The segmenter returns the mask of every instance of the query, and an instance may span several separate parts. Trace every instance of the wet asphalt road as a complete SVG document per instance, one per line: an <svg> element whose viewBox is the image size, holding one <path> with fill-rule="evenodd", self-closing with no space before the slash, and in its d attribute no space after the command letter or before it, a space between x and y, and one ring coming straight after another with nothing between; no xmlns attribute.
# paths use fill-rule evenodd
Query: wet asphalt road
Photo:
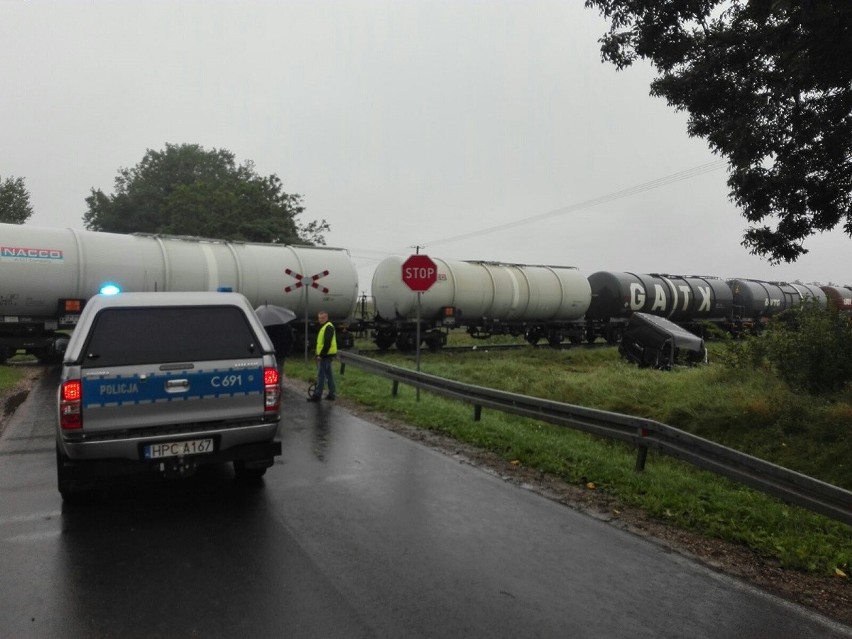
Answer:
<svg viewBox="0 0 852 639"><path fill-rule="evenodd" d="M280 436L284 453L259 488L236 487L229 468L216 468L186 480L166 482L122 481L96 493L90 503L64 508L56 489L52 427L54 382L46 378L18 410L0 441L0 637L554 637L827 638L852 636L852 631L705 569L654 544L548 500L351 415L337 404L307 404L302 396L287 390Z"/></svg>

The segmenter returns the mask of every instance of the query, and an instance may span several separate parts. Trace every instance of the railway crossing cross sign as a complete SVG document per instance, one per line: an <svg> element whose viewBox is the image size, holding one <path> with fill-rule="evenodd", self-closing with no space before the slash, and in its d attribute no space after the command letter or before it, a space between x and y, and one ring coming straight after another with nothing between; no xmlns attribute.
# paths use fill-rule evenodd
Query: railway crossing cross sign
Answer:
<svg viewBox="0 0 852 639"><path fill-rule="evenodd" d="M327 295L330 292L329 289L317 283L318 280L329 275L329 270L325 270L308 277L289 268L285 268L285 274L295 279L296 283L284 288L284 293L289 293L304 287L305 295L305 316L304 320L305 326L304 330L305 340L305 362L308 363L309 342L308 293L310 288L316 289Z"/></svg>
<svg viewBox="0 0 852 639"><path fill-rule="evenodd" d="M309 277L306 277L299 273L295 272L288 268L286 268L284 273L296 279L296 283L293 285L285 287L284 292L288 293L304 286L309 286L319 290L325 294L329 294L329 289L318 284L317 285L317 280L329 275L329 271L325 270ZM306 282L303 280L309 280Z"/></svg>
<svg viewBox="0 0 852 639"><path fill-rule="evenodd" d="M428 291L437 280L437 267L434 261L428 256L424 254L415 254L407 258L402 265L402 281L413 291L418 293Z"/></svg>

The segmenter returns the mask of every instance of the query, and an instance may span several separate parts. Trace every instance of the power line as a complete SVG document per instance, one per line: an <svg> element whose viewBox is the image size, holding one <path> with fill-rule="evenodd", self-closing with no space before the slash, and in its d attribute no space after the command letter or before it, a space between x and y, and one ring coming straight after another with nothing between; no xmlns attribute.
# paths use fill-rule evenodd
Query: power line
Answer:
<svg viewBox="0 0 852 639"><path fill-rule="evenodd" d="M450 243L461 240L477 237L496 232L509 229L576 211L593 207L598 205L627 197L711 172L722 168L727 164L727 160L714 160L714 161L688 169L638 185L589 200L511 222L426 243L426 247Z"/></svg>

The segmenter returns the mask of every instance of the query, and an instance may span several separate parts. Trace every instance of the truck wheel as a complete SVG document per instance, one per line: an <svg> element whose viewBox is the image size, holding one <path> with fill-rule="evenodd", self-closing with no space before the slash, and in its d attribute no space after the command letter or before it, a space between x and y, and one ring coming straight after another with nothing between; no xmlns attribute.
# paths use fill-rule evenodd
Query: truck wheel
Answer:
<svg viewBox="0 0 852 639"><path fill-rule="evenodd" d="M267 467L259 468L250 468L246 467L246 462L242 461L234 461L233 464L235 476L235 480L241 483L256 483L260 481L267 471Z"/></svg>
<svg viewBox="0 0 852 639"><path fill-rule="evenodd" d="M68 458L62 454L57 444L56 451L57 479L57 486L64 502L69 503L77 503L81 501L86 492L91 486L91 482L82 482L70 478L66 464Z"/></svg>

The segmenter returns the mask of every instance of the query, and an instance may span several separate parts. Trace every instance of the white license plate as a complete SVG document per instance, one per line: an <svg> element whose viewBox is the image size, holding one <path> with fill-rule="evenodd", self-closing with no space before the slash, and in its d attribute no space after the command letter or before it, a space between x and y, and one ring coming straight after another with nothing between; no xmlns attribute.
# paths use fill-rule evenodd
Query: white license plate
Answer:
<svg viewBox="0 0 852 639"><path fill-rule="evenodd" d="M154 459L174 457L189 455L205 454L213 452L213 439L203 439L158 443L145 446L144 451L144 455L145 459Z"/></svg>

